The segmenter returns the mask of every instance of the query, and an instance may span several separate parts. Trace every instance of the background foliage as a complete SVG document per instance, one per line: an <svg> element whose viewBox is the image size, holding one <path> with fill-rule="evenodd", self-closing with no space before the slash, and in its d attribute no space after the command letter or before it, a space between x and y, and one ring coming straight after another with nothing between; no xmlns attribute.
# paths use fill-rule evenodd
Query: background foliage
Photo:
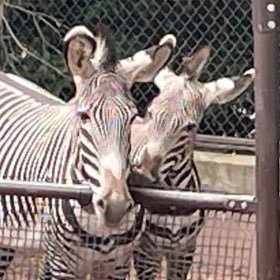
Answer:
<svg viewBox="0 0 280 280"><path fill-rule="evenodd" d="M90 27L100 21L109 26L118 44L120 56L125 57L156 42L164 35L171 32L178 37L178 45L173 63L173 69L178 69L180 58L183 54L189 54L196 48L205 44L210 44L212 48L211 58L204 71L201 80L206 81L228 75L236 75L253 66L253 47L251 21L251 9L249 0L136 0L15 0L5 0L4 5L3 27L0 43L0 66L2 70L12 72L25 77L37 83L64 100L68 100L74 95L74 88L64 63L62 55L62 38L70 27L77 24L82 24ZM254 125L254 120L251 116L254 110L252 89L230 105L212 106L207 112L201 124L200 132L207 134L249 137ZM145 110L147 103L157 94L157 90L152 84L146 85L136 85L133 89L133 95L141 110Z"/></svg>

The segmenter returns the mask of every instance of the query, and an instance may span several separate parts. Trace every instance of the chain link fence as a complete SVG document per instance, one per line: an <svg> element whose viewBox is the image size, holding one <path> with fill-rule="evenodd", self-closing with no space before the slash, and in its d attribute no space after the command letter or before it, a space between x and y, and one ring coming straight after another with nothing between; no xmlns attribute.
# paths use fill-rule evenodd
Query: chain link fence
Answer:
<svg viewBox="0 0 280 280"><path fill-rule="evenodd" d="M195 254L186 280L243 280L254 279L255 254L254 249L256 217L252 211L243 212L236 211L225 210L205 210L205 222L197 237ZM12 223L13 218L7 219L5 224L0 224L0 262L9 261L10 265L5 272L4 280L24 280L39 279L40 267L44 253L44 239L48 234L45 228L52 214L50 210L46 199L26 197L22 205L19 203L19 196L13 196L18 199L14 206L16 210L26 206L27 202L36 203L38 211L35 225L30 215L26 215L29 226L24 225L20 228ZM105 237L94 250L91 243L97 241L99 232L92 229L98 228L96 218L83 212L78 208L73 207L76 221L82 230L77 232L77 238L82 240L86 230L88 237L81 246L89 249L81 251L79 257L73 254L71 266L75 267L75 271L80 271L79 279L89 279L94 280L106 278L93 278L94 272L103 273L107 272L101 264L91 259L98 254L99 258L105 261L108 244L106 236L110 236L110 245L115 235L120 236L120 243L127 241L122 233L129 230L134 221L131 214L118 229L107 230L102 233ZM180 217L169 216L166 220L166 226L172 226L175 244L179 235L175 228L182 228L182 223L186 225L187 221L183 221ZM173 257L168 255L161 260L157 280L172 279L168 277L167 261L176 262ZM131 255L130 258L130 268L126 280L144 279L136 276L135 264ZM126 249L121 246L119 250L113 254L115 259L125 260ZM88 262L92 262L92 272L86 276L82 274L89 269ZM143 237L142 235L133 241L133 246L137 246ZM9 259L8 253L11 249L15 252L14 257ZM58 237L56 241L57 248L60 248L61 241ZM179 262L185 264L191 262L186 258ZM80 257L85 265L82 271L80 265ZM186 230L189 234L191 230L190 224ZM166 242L162 241L162 247L167 246ZM67 223L63 215L59 218ZM99 253L99 248L103 248L103 253ZM160 236L163 232L154 231ZM212 196L212 202L218 199ZM140 268L145 268L144 264L140 264ZM67 247L63 248L67 253ZM161 254L160 248L157 254ZM157 245L161 246L158 240ZM0 199L0 209L2 203ZM147 231L150 226L146 226ZM163 234L168 234L167 230ZM81 243L72 243L76 245Z"/></svg>
<svg viewBox="0 0 280 280"><path fill-rule="evenodd" d="M148 46L157 41L166 33L173 33L178 39L178 44L172 65L174 69L178 69L181 56L190 53L200 46L208 43L212 48L211 57L202 74L201 81L206 81L228 75L236 75L253 66L253 47L251 17L251 2L247 0L207 0L203 1L191 0L171 0L167 1L151 0L132 1L128 0L64 0L40 1L4 0L3 38L0 42L1 46L0 63L2 70L9 71L23 76L37 83L65 100L69 100L74 95L74 89L62 57L62 38L70 27L77 24L83 24L93 26L100 21L109 26L119 46L119 53L121 57L127 56L140 49ZM230 105L212 106L206 113L200 127L200 133L214 135L220 135L240 137L249 137L254 127L254 109L252 89ZM157 88L151 84L137 85L133 88L133 95L141 111L144 111L148 103L157 93Z"/></svg>

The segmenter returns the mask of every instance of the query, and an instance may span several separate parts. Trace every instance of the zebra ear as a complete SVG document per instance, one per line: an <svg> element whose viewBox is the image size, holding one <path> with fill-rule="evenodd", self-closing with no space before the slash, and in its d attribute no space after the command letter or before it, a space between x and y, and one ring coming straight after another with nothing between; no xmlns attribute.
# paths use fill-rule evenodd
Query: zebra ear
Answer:
<svg viewBox="0 0 280 280"><path fill-rule="evenodd" d="M174 35L168 34L161 39L158 46L150 48L145 52L150 56L150 63L149 63L144 67L136 70L133 76L132 80L133 84L135 82L151 82L161 69L165 67L171 59L173 51L176 45L176 39Z"/></svg>
<svg viewBox="0 0 280 280"><path fill-rule="evenodd" d="M172 56L173 50L176 45L176 39L174 35L168 34L161 39L158 45L153 46L147 49L139 51L131 57L121 60L117 68L117 72L125 77L130 87L132 86L134 82L152 82L154 78L158 73L170 60Z"/></svg>
<svg viewBox="0 0 280 280"><path fill-rule="evenodd" d="M91 31L84 26L76 26L68 32L64 38L64 44L63 48L64 56L66 63L75 81L76 76L82 79L86 79L90 77L93 73L95 69L94 68L90 60L93 56L96 49L96 40L94 36Z"/></svg>
<svg viewBox="0 0 280 280"><path fill-rule="evenodd" d="M185 76L187 79L192 80L197 80L201 74L202 70L208 59L209 58L211 49L210 46L204 46L198 50L191 56L184 56L182 60L182 67L181 76Z"/></svg>
<svg viewBox="0 0 280 280"><path fill-rule="evenodd" d="M202 84L205 90L204 92L205 96L205 100L206 106L208 106L214 103L219 104L224 104L232 101L238 97L244 92L245 92L250 85L254 82L255 76L255 69L251 68L243 73L241 76L226 78L226 77L210 82Z"/></svg>

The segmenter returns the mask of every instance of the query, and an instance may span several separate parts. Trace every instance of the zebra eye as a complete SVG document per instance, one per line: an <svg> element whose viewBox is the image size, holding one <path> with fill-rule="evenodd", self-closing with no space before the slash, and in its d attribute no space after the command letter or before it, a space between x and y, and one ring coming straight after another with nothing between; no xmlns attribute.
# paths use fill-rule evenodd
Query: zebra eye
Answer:
<svg viewBox="0 0 280 280"><path fill-rule="evenodd" d="M86 121L90 120L90 117L88 113L86 112L79 112L79 116L82 122L86 122Z"/></svg>
<svg viewBox="0 0 280 280"><path fill-rule="evenodd" d="M196 124L194 123L189 122L186 126L186 129L188 132L192 130L196 127Z"/></svg>

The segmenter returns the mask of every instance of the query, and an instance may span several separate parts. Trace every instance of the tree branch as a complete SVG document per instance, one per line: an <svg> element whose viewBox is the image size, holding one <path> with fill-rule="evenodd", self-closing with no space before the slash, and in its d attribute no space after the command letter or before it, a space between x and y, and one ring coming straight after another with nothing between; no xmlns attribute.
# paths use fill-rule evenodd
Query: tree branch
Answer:
<svg viewBox="0 0 280 280"><path fill-rule="evenodd" d="M41 62L41 63L49 68L54 71L61 76L65 78L68 78L68 76L58 69L51 64L46 61L32 52L28 50L28 48L23 45L19 40L13 31L4 15L3 17L3 21L7 30L15 43L21 49L22 53L22 57L25 57L23 56L28 55Z"/></svg>
<svg viewBox="0 0 280 280"><path fill-rule="evenodd" d="M43 42L44 43L50 48L58 54L61 55L61 52L47 41L39 25L38 21L34 15L33 17L33 21L37 31L40 37Z"/></svg>
<svg viewBox="0 0 280 280"><path fill-rule="evenodd" d="M37 12L29 10L17 5L11 4L7 2L4 2L4 6L17 10L18 10L27 14L34 15L32 16L37 16L41 19L47 20L46 19L46 18L54 22L59 29L62 25L62 24L59 20L54 17L47 14L41 12ZM57 29L53 29L55 30L58 32ZM52 27L53 28L53 25L51 25ZM1 1L3 1L4 0L0 0ZM50 22L47 23L50 24ZM67 28L69 27L67 26L66 26Z"/></svg>

